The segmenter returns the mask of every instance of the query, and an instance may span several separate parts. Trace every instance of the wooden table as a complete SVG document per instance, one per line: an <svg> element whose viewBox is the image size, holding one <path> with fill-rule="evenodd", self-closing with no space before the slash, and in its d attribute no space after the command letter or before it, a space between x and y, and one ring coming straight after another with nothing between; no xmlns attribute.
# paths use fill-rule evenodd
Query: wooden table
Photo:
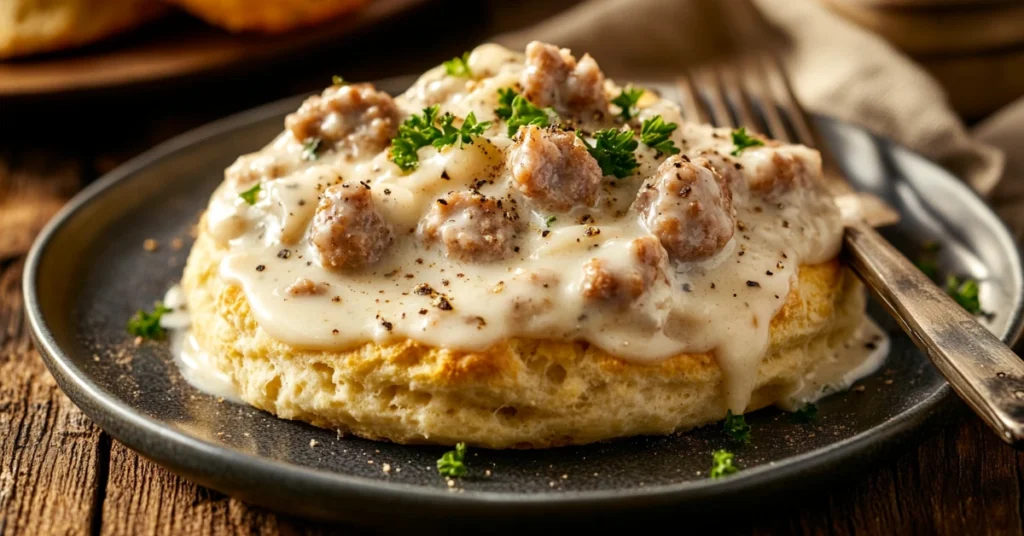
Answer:
<svg viewBox="0 0 1024 536"><path fill-rule="evenodd" d="M277 534L362 533L356 529L305 521L256 508L188 482L139 456L102 432L60 392L33 348L25 325L20 287L25 250L42 222L82 186L137 153L173 135L213 119L277 98L322 86L334 72L355 79L417 71L431 61L396 46L359 51L364 61L345 60L346 54L326 55L293 62L272 77L252 73L244 78L204 85L197 82L111 96L55 102L0 103L0 504L0 534ZM957 401L918 441L863 474L826 484L828 492L766 516L745 519L742 513L708 526L717 532L883 534L946 534L1021 533L1022 525L1024 456L1004 445ZM472 32L434 45L432 57L454 55L482 36ZM415 26L416 20L403 19L378 31L388 33ZM382 36L378 32L361 41L338 44L348 50Z"/></svg>

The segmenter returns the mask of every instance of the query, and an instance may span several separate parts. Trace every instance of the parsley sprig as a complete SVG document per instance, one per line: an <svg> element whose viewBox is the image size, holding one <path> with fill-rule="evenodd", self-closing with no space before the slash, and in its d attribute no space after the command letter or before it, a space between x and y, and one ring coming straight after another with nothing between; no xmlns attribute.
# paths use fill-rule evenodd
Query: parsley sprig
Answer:
<svg viewBox="0 0 1024 536"><path fill-rule="evenodd" d="M614 176L621 179L629 176L637 169L638 163L633 152L638 148L638 143L634 138L634 132L629 129L620 130L612 129L599 130L594 134L595 144L590 146L578 130L576 135L582 140L588 151L598 163L604 175L609 176Z"/></svg>
<svg viewBox="0 0 1024 536"><path fill-rule="evenodd" d="M643 121L641 131L641 141L648 146L663 154L673 155L679 153L680 149L676 147L670 137L671 133L675 131L679 126L675 123L665 123L661 115Z"/></svg>
<svg viewBox="0 0 1024 536"><path fill-rule="evenodd" d="M982 314L979 297L979 287L977 281L970 278L960 279L956 276L951 274L947 276L946 285L946 292L960 305L968 312L975 315Z"/></svg>
<svg viewBox="0 0 1024 536"><path fill-rule="evenodd" d="M457 128L451 126L455 116L446 113L441 119L440 126L442 132L442 136L432 142L435 147L440 148L449 145L468 143L472 142L472 137L477 137L482 135L490 125L490 122L478 122L474 112L470 112L465 119L461 127Z"/></svg>
<svg viewBox="0 0 1024 536"><path fill-rule="evenodd" d="M240 193L239 196L241 198L250 206L255 204L257 200L258 195L261 190L261 183L257 183L247 190Z"/></svg>
<svg viewBox="0 0 1024 536"><path fill-rule="evenodd" d="M629 121L635 114L635 109L640 99L645 92L643 88L636 88L631 85L627 85L618 96L612 99L611 103L621 107L620 116L625 121Z"/></svg>
<svg viewBox="0 0 1024 536"><path fill-rule="evenodd" d="M472 73L468 64L469 56L469 52L464 52L461 57L457 56L443 63L448 76L471 78L472 77Z"/></svg>
<svg viewBox="0 0 1024 536"><path fill-rule="evenodd" d="M713 452L713 458L712 467L709 476L712 479L716 479L739 472L739 468L734 465L734 455L724 449Z"/></svg>
<svg viewBox="0 0 1024 536"><path fill-rule="evenodd" d="M464 461L466 450L466 444L461 442L456 445L455 450L446 452L437 461L437 468L439 473L443 476L453 478L464 476L467 471Z"/></svg>
<svg viewBox="0 0 1024 536"><path fill-rule="evenodd" d="M750 426L745 422L745 418L743 414L737 415L733 414L730 409L723 423L723 430L730 438L738 443L749 444L751 440Z"/></svg>
<svg viewBox="0 0 1024 536"><path fill-rule="evenodd" d="M495 110L496 115L505 120L508 126L508 136L514 136L521 126L532 125L540 127L549 126L552 117L557 117L556 113L552 108L541 109L532 104L524 97L511 88L502 88L498 90L499 96L499 106Z"/></svg>
<svg viewBox="0 0 1024 536"><path fill-rule="evenodd" d="M806 405L790 414L790 420L795 423L809 423L816 418L818 409L815 403L807 403Z"/></svg>
<svg viewBox="0 0 1024 536"><path fill-rule="evenodd" d="M470 113L458 129L453 126L455 117L446 113L438 122L439 105L434 105L424 109L421 114L412 115L399 126L397 135L392 141L390 152L391 158L403 171L408 172L418 167L418 149L431 145L439 149L449 145L471 142L472 137L481 135L490 126L490 122L477 122L475 114Z"/></svg>
<svg viewBox="0 0 1024 536"><path fill-rule="evenodd" d="M731 132L732 143L736 146L730 154L733 156L738 156L744 150L751 147L761 146L765 145L763 141L757 138L752 136L747 133L745 127L741 127Z"/></svg>
<svg viewBox="0 0 1024 536"><path fill-rule="evenodd" d="M338 75L333 75L332 78L332 85L337 86L342 86L347 85L347 82L342 76Z"/></svg>
<svg viewBox="0 0 1024 536"><path fill-rule="evenodd" d="M127 322L127 329L130 334L141 337L155 340L164 338L166 331L160 324L160 320L163 315L173 310L166 307L160 302L156 302L154 309L151 313L139 309L132 318Z"/></svg>
<svg viewBox="0 0 1024 536"><path fill-rule="evenodd" d="M312 137L306 139L303 143L302 159L308 161L313 161L319 159L319 152L323 142L321 138L317 137Z"/></svg>

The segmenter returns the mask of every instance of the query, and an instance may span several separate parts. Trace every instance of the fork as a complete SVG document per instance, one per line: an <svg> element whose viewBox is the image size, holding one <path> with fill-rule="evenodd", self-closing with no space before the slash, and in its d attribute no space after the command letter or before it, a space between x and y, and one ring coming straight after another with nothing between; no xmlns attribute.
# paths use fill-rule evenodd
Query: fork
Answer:
<svg viewBox="0 0 1024 536"><path fill-rule="evenodd" d="M1019 449L1024 448L1024 362L986 328L967 312L880 235L864 216L849 218L845 228L843 250L851 266L885 308L943 375L956 392L1003 440ZM684 117L688 120L729 128L743 127L784 142L798 142L821 152L824 175L831 190L840 198L856 195L806 113L797 100L779 59L771 53L762 53L731 64L721 64L686 73L677 80ZM792 129L794 137L787 131L783 113Z"/></svg>

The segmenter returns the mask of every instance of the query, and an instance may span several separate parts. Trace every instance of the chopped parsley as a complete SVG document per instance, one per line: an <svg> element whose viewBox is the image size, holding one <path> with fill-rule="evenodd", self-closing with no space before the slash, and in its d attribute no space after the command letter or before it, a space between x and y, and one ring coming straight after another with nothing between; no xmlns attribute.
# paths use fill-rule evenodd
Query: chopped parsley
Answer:
<svg viewBox="0 0 1024 536"><path fill-rule="evenodd" d="M335 86L342 86L347 85L347 83L344 78L338 75L333 75L332 78L332 84Z"/></svg>
<svg viewBox="0 0 1024 536"><path fill-rule="evenodd" d="M498 90L499 96L499 106L494 110L497 116L506 120L508 127L508 136L514 136L521 126L532 125L541 127L550 125L550 117L555 115L554 110L550 108L544 109L538 108L514 90L509 88L502 88Z"/></svg>
<svg viewBox="0 0 1024 536"><path fill-rule="evenodd" d="M624 121L628 121L635 115L634 112L639 100L646 91L641 88L636 88L631 85L627 85L616 98L611 101L611 103L619 106L621 110L620 115Z"/></svg>
<svg viewBox="0 0 1024 536"><path fill-rule="evenodd" d="M790 414L790 420L795 423L807 423L811 422L816 418L818 409L814 403L807 403L806 405Z"/></svg>
<svg viewBox="0 0 1024 536"><path fill-rule="evenodd" d="M740 470L734 465L733 461L734 455L726 450L718 450L713 452L713 461L709 476L712 480L736 473Z"/></svg>
<svg viewBox="0 0 1024 536"><path fill-rule="evenodd" d="M557 220L556 216L548 216L545 220L545 225L550 228L552 224Z"/></svg>
<svg viewBox="0 0 1024 536"><path fill-rule="evenodd" d="M960 305L968 312L972 314L977 315L982 312L979 299L979 288L976 280L969 278L961 280L953 274L947 275L946 286L946 292Z"/></svg>
<svg viewBox="0 0 1024 536"><path fill-rule="evenodd" d="M127 322L127 331L133 335L149 339L162 339L166 333L165 329L160 325L160 319L164 314L172 311L172 309L166 307L160 302L156 302L153 312L149 313L142 310L137 311L133 317Z"/></svg>
<svg viewBox="0 0 1024 536"><path fill-rule="evenodd" d="M577 136L582 140L588 151L598 163L604 175L609 176L614 176L621 179L629 176L637 169L638 163L633 152L638 147L638 143L634 138L633 130L604 129L594 133L595 145L591 146L577 130Z"/></svg>
<svg viewBox="0 0 1024 536"><path fill-rule="evenodd" d="M747 133L745 127L741 127L731 132L732 143L736 146L730 154L733 156L738 156L743 150L752 147L761 146L765 145L763 141L757 138L752 136Z"/></svg>
<svg viewBox="0 0 1024 536"><path fill-rule="evenodd" d="M259 193L261 190L261 183L256 183L253 187L239 194L239 197L243 199L250 206L255 204Z"/></svg>
<svg viewBox="0 0 1024 536"><path fill-rule="evenodd" d="M934 281L938 280L938 273L939 269L937 255L940 250L940 245L934 241L927 241L923 246L922 252L918 259L915 263L921 272Z"/></svg>
<svg viewBox="0 0 1024 536"><path fill-rule="evenodd" d="M313 161L319 159L319 153L322 143L322 139L318 137L312 137L306 139L303 144L302 160Z"/></svg>
<svg viewBox="0 0 1024 536"><path fill-rule="evenodd" d="M643 121L641 131L641 141L646 145L658 151L659 153L671 155L679 153L680 149L675 146L673 141L669 137L679 126L674 123L664 123L662 116L658 115L654 117Z"/></svg>
<svg viewBox="0 0 1024 536"><path fill-rule="evenodd" d="M440 149L444 146L471 142L473 136L480 136L490 126L490 122L477 122L475 114L470 113L458 129L453 126L454 116L446 114L438 121L438 104L424 109L421 114L411 116L398 127L398 134L392 141L390 152L391 158L403 171L408 172L418 167L418 149L430 145Z"/></svg>
<svg viewBox="0 0 1024 536"><path fill-rule="evenodd" d="M751 440L750 426L745 422L745 418L742 414L738 415L733 414L730 409L723 423L723 431L735 441L739 443L748 444Z"/></svg>
<svg viewBox="0 0 1024 536"><path fill-rule="evenodd" d="M462 126L457 129L451 125L455 117L450 114L446 114L441 118L440 125L442 136L436 139L431 143L437 148L441 148L450 145L468 143L472 142L472 137L482 135L485 130L490 126L490 122L486 122L478 123L474 112L470 112L463 122Z"/></svg>
<svg viewBox="0 0 1024 536"><path fill-rule="evenodd" d="M437 460L437 468L439 473L443 476L453 478L464 476L467 471L464 461L466 450L466 444L461 442L456 445L455 450L444 453L441 458Z"/></svg>
<svg viewBox="0 0 1024 536"><path fill-rule="evenodd" d="M450 60L444 62L444 65L447 75L452 76L469 78L472 77L472 73L468 64L469 52L465 52L461 57L456 57Z"/></svg>

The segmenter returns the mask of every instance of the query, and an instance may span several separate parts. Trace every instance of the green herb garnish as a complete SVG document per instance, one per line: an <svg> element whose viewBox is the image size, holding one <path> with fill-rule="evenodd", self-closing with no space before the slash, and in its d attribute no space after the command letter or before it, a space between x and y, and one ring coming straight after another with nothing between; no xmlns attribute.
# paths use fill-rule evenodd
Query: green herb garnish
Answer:
<svg viewBox="0 0 1024 536"><path fill-rule="evenodd" d="M490 127L491 122L484 122L478 123L474 112L470 112L463 122L462 126L457 129L451 125L455 117L450 114L441 117L440 126L442 133L441 137L437 138L432 143L436 148L440 148L450 145L466 143L470 143L473 136L481 136L486 129Z"/></svg>
<svg viewBox="0 0 1024 536"><path fill-rule="evenodd" d="M259 193L261 190L261 183L256 183L253 187L239 194L239 197L243 199L250 206L255 204Z"/></svg>
<svg viewBox="0 0 1024 536"><path fill-rule="evenodd" d="M816 418L818 409L815 403L807 403L806 405L790 414L790 420L795 423L810 423Z"/></svg>
<svg viewBox="0 0 1024 536"><path fill-rule="evenodd" d="M437 465L438 471L442 476L454 478L464 476L467 471L464 461L466 450L466 444L461 442L456 445L455 450L444 453L441 458L437 460Z"/></svg>
<svg viewBox="0 0 1024 536"><path fill-rule="evenodd" d="M497 116L506 120L508 127L508 136L513 136L521 126L532 125L541 127L550 125L550 117L556 115L552 108L542 109L535 106L512 89L508 88L502 88L498 90L499 96L499 106L494 110Z"/></svg>
<svg viewBox="0 0 1024 536"><path fill-rule="evenodd" d="M557 220L556 216L548 216L545 220L545 226L549 228L550 228L552 224Z"/></svg>
<svg viewBox="0 0 1024 536"><path fill-rule="evenodd" d="M621 110L620 115L624 121L628 121L633 117L635 108L639 100L646 91L641 88L636 88L630 85L623 89L619 95L610 102L618 106Z"/></svg>
<svg viewBox="0 0 1024 536"><path fill-rule="evenodd" d="M153 312L149 313L142 310L137 311L133 317L127 322L127 329L130 334L141 337L155 340L164 338L166 331L160 324L160 319L164 314L172 311L172 309L166 307L160 302L156 302Z"/></svg>
<svg viewBox="0 0 1024 536"><path fill-rule="evenodd" d="M734 465L733 461L734 455L726 450L718 450L713 453L713 464L709 476L712 480L736 473L740 470Z"/></svg>
<svg viewBox="0 0 1024 536"><path fill-rule="evenodd" d="M473 136L480 136L490 126L490 122L477 122L475 115L471 112L463 122L462 127L456 128L452 125L456 117L447 113L438 121L437 117L439 106L435 105L424 109L422 114L409 116L398 128L398 134L392 141L390 152L391 158L403 171L408 172L418 167L418 149L430 145L439 149L449 145L471 142Z"/></svg>
<svg viewBox="0 0 1024 536"><path fill-rule="evenodd" d="M735 441L739 443L748 444L751 440L750 426L745 422L745 418L742 414L738 415L733 414L730 409L723 423L723 431Z"/></svg>
<svg viewBox="0 0 1024 536"><path fill-rule="evenodd" d="M659 115L643 121L641 131L641 141L646 145L656 150L660 153L671 155L679 153L680 151L669 137L679 126L674 123L665 123L662 117Z"/></svg>
<svg viewBox="0 0 1024 536"><path fill-rule="evenodd" d="M634 138L634 134L632 130L605 129L594 133L595 145L588 144L579 130L576 135L582 140L588 151L598 163L604 175L614 176L621 179L630 175L637 169L638 164L633 151L637 149L638 143Z"/></svg>
<svg viewBox="0 0 1024 536"><path fill-rule="evenodd" d="M472 73L468 64L469 52L465 52L461 57L456 57L443 63L447 74L450 76L463 77L468 78L472 77Z"/></svg>
<svg viewBox="0 0 1024 536"><path fill-rule="evenodd" d="M342 86L347 85L347 83L344 78L338 75L333 75L332 78L332 84L335 86Z"/></svg>
<svg viewBox="0 0 1024 536"><path fill-rule="evenodd" d="M951 274L947 276L946 285L946 292L969 313L976 315L981 314L981 310L979 298L979 288L976 280L968 278L962 280Z"/></svg>
<svg viewBox="0 0 1024 536"><path fill-rule="evenodd" d="M732 131L731 135L732 141L735 147L730 154L733 156L738 156L743 150L752 147L761 146L765 145L763 141L757 138L750 136L746 131L745 127L741 127Z"/></svg>
<svg viewBox="0 0 1024 536"><path fill-rule="evenodd" d="M319 153L322 143L322 139L318 137L311 137L313 138L308 138L304 141L303 146L302 159L308 161L313 161L319 159Z"/></svg>

